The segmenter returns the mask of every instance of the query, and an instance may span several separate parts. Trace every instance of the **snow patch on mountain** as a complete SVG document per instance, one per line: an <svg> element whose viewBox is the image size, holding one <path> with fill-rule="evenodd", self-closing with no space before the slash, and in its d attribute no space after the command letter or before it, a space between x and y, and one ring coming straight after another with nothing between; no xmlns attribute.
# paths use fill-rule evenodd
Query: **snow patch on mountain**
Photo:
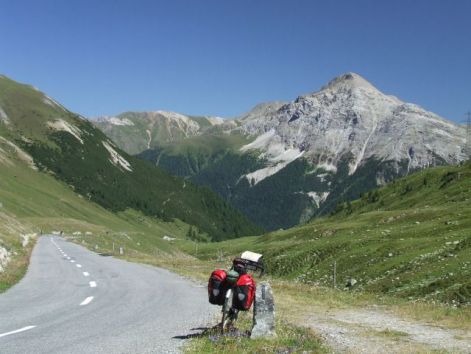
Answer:
<svg viewBox="0 0 471 354"><path fill-rule="evenodd" d="M109 153L110 157L109 161L113 164L118 167L120 167L130 172L132 172L133 171L130 163L119 154L113 147L111 142L102 141L103 146L104 146Z"/></svg>
<svg viewBox="0 0 471 354"><path fill-rule="evenodd" d="M62 119L59 119L53 122L48 122L48 126L53 129L60 131L64 131L72 135L82 144L84 144L84 143L81 137L82 132L79 128L73 125Z"/></svg>

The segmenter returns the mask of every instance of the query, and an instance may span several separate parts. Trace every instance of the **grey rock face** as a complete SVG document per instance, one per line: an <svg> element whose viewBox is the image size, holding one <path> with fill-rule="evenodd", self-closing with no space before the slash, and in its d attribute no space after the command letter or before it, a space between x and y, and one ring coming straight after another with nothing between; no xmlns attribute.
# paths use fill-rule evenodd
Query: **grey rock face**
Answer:
<svg viewBox="0 0 471 354"><path fill-rule="evenodd" d="M254 316L253 320L254 324L251 334L251 338L271 337L276 336L275 327L275 309L273 293L270 284L267 282L262 282L257 287L254 308Z"/></svg>
<svg viewBox="0 0 471 354"><path fill-rule="evenodd" d="M382 161L408 161L407 169L413 170L430 166L437 159L449 164L456 164L464 159L465 130L461 127L413 104L406 103L393 96L385 95L360 76L353 73L348 73L333 80L317 92L299 97L293 102L283 105L279 109L249 116L243 120L240 129L247 134L258 137L257 142L251 148L264 150L264 155L275 162L288 151L295 150L303 152L303 156L318 165L325 165L334 171L343 156L352 155L348 173L352 174L366 161L372 157Z"/></svg>

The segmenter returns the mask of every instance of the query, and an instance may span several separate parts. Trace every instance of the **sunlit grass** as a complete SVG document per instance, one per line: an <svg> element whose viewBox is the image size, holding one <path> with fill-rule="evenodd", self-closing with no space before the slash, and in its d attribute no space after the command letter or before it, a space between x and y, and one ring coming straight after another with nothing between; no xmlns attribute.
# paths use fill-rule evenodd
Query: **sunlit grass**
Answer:
<svg viewBox="0 0 471 354"><path fill-rule="evenodd" d="M206 331L199 336L194 337L190 343L185 348L185 353L272 353L329 353L327 346L323 345L321 339L310 329L297 326L278 320L276 324L276 337L270 338L251 339L247 336L226 335L222 336L217 328ZM237 326L242 335L248 329L250 329L251 319L248 315L239 320Z"/></svg>

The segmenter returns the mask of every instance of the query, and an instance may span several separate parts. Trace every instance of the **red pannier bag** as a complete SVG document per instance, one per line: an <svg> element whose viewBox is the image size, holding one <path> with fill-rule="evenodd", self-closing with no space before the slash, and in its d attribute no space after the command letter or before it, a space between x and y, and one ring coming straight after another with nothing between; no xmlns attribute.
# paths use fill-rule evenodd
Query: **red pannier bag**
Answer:
<svg viewBox="0 0 471 354"><path fill-rule="evenodd" d="M233 307L237 309L242 311L246 311L250 309L254 300L255 295L256 285L254 280L252 276L248 274L242 274L239 278L234 289L233 302Z"/></svg>
<svg viewBox="0 0 471 354"><path fill-rule="evenodd" d="M216 305L224 305L224 291L225 281L227 274L225 270L214 270L211 275L208 282L208 295L210 303Z"/></svg>

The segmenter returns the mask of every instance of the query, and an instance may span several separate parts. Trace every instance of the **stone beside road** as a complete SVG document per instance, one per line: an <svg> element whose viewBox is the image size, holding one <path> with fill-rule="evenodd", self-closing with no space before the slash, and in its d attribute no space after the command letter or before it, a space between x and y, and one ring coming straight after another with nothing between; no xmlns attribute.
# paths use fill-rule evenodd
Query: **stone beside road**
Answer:
<svg viewBox="0 0 471 354"><path fill-rule="evenodd" d="M275 325L275 311L274 298L271 286L268 282L262 282L257 286L254 307L254 316L253 321L254 325L251 332L251 338L273 337L276 336Z"/></svg>

